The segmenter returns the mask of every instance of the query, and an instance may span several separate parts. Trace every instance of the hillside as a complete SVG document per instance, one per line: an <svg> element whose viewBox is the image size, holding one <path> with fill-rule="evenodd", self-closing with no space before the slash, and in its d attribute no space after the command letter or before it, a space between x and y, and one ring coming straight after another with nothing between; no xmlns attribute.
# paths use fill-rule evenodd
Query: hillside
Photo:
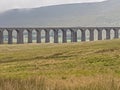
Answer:
<svg viewBox="0 0 120 90"><path fill-rule="evenodd" d="M120 4L120 0L108 0L103 2L87 3L71 4L57 5L44 7L29 9L30 10L24 9L16 9L5 12L0 14L0 26L11 26L15 27L20 26L31 26L35 27L42 26L120 26L120 10L119 8Z"/></svg>
<svg viewBox="0 0 120 90"><path fill-rule="evenodd" d="M119 39L117 40L89 42L78 43L60 44L35 44L13 45L1 45L0 48L0 90L48 90L48 89L45 88L49 88L49 90L100 90L119 90L120 85L119 81L120 81L120 50L120 41Z"/></svg>

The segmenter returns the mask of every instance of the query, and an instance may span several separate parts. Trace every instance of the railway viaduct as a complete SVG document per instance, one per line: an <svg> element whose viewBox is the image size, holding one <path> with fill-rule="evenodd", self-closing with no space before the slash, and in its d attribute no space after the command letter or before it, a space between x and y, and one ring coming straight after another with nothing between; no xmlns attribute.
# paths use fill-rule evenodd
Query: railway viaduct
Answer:
<svg viewBox="0 0 120 90"><path fill-rule="evenodd" d="M28 28L24 27L26 28L21 27L23 28L19 28L15 27L11 28L7 27L9 28L3 27L5 28L0 28L0 44L4 44L4 37L3 32L6 31L7 31L8 35L8 44L13 44L13 31L16 31L17 33L17 44L24 44L23 32L26 30L28 33L28 43L32 43L32 31L35 30L36 32L36 41L37 43L41 43L41 31L44 31L45 33L45 43L49 43L50 41L50 31L52 30L54 33L54 43L59 43L58 37L59 39L58 32L61 31L62 33L62 43L67 43L67 31L69 30L71 34L71 42L75 42L79 41L77 39L77 34L79 30L81 33L81 41L86 41L86 30L89 31L90 34L89 41L94 41L95 37L94 38L95 34L94 36L95 32L94 33L95 29L98 33L98 37L97 35L98 40L102 40L102 33L103 35L102 31L104 30L106 32L105 36L106 34L106 39L110 39L111 37L111 29L114 33L114 38L119 38L119 33L120 27L52 27L36 28L32 28L26 27Z"/></svg>

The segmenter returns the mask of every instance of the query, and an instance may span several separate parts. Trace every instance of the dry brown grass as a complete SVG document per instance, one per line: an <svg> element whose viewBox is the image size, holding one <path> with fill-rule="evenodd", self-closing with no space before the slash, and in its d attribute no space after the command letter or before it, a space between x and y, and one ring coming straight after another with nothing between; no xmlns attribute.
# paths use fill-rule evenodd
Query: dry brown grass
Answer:
<svg viewBox="0 0 120 90"><path fill-rule="evenodd" d="M10 78L6 79L0 79L0 90L120 90L120 79L112 77L113 76L98 76L94 77L77 77L79 78L72 77L68 79L62 78L64 79L53 79L53 80L45 78L46 77L32 77L24 79L14 79Z"/></svg>
<svg viewBox="0 0 120 90"><path fill-rule="evenodd" d="M120 40L110 40L112 41L108 41L86 42L80 43L58 44L38 44L12 45L1 45L0 48L0 90L120 90Z"/></svg>

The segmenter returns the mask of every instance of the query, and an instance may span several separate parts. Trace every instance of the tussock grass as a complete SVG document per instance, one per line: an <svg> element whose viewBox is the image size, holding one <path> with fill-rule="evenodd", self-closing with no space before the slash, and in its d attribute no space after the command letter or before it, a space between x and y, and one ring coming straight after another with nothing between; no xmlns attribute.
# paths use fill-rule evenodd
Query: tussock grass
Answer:
<svg viewBox="0 0 120 90"><path fill-rule="evenodd" d="M119 90L120 88L120 79L115 78L110 76L97 76L95 77L83 77L75 78L65 79L59 80L61 79L53 80L47 79L43 77L32 77L24 79L16 79L10 78L4 79L0 79L0 90Z"/></svg>
<svg viewBox="0 0 120 90"><path fill-rule="evenodd" d="M117 40L110 40L90 42L75 43L63 44L33 44L15 45L17 44L11 45L0 45L0 90L120 90L120 39L115 39Z"/></svg>

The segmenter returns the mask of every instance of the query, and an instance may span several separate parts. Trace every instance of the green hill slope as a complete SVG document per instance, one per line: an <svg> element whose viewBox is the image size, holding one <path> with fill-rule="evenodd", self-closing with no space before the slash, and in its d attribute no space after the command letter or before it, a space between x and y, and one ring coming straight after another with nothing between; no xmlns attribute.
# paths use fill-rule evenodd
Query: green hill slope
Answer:
<svg viewBox="0 0 120 90"><path fill-rule="evenodd" d="M75 88L79 88L77 90L118 90L119 86L120 68L120 39L116 40L104 41L88 42L79 43L63 44L37 44L17 45L1 45L0 48L0 89L2 90L6 88L5 84L10 84L6 87L10 89L8 90L14 90L10 88L15 88L20 87L25 90L28 90L33 84L34 89L29 89L30 90L48 90L48 89L35 89L39 87L40 82L42 82L42 86L40 86L45 88L50 86L50 87L55 89L50 89L51 90L58 90L54 88L60 88L59 90L72 90L76 90ZM112 84L116 86L113 86L109 87L109 85L113 85ZM79 89L83 88L86 87L86 89ZM44 77L41 80L40 77ZM95 88L101 88L99 89L93 89ZM34 85L39 85L35 87ZM27 89L25 89L26 86L28 88ZM116 89L110 89L112 88L110 87L114 88ZM18 89L16 90L20 90L22 89Z"/></svg>
<svg viewBox="0 0 120 90"><path fill-rule="evenodd" d="M107 0L102 2L86 3L71 4L57 5L49 6L45 7L35 8L29 10L23 9L16 9L12 10L2 13L0 13L0 26L5 26L3 27L9 26L13 27L26 26L36 27L43 26L120 26L120 10L119 8L120 4L120 0Z"/></svg>

